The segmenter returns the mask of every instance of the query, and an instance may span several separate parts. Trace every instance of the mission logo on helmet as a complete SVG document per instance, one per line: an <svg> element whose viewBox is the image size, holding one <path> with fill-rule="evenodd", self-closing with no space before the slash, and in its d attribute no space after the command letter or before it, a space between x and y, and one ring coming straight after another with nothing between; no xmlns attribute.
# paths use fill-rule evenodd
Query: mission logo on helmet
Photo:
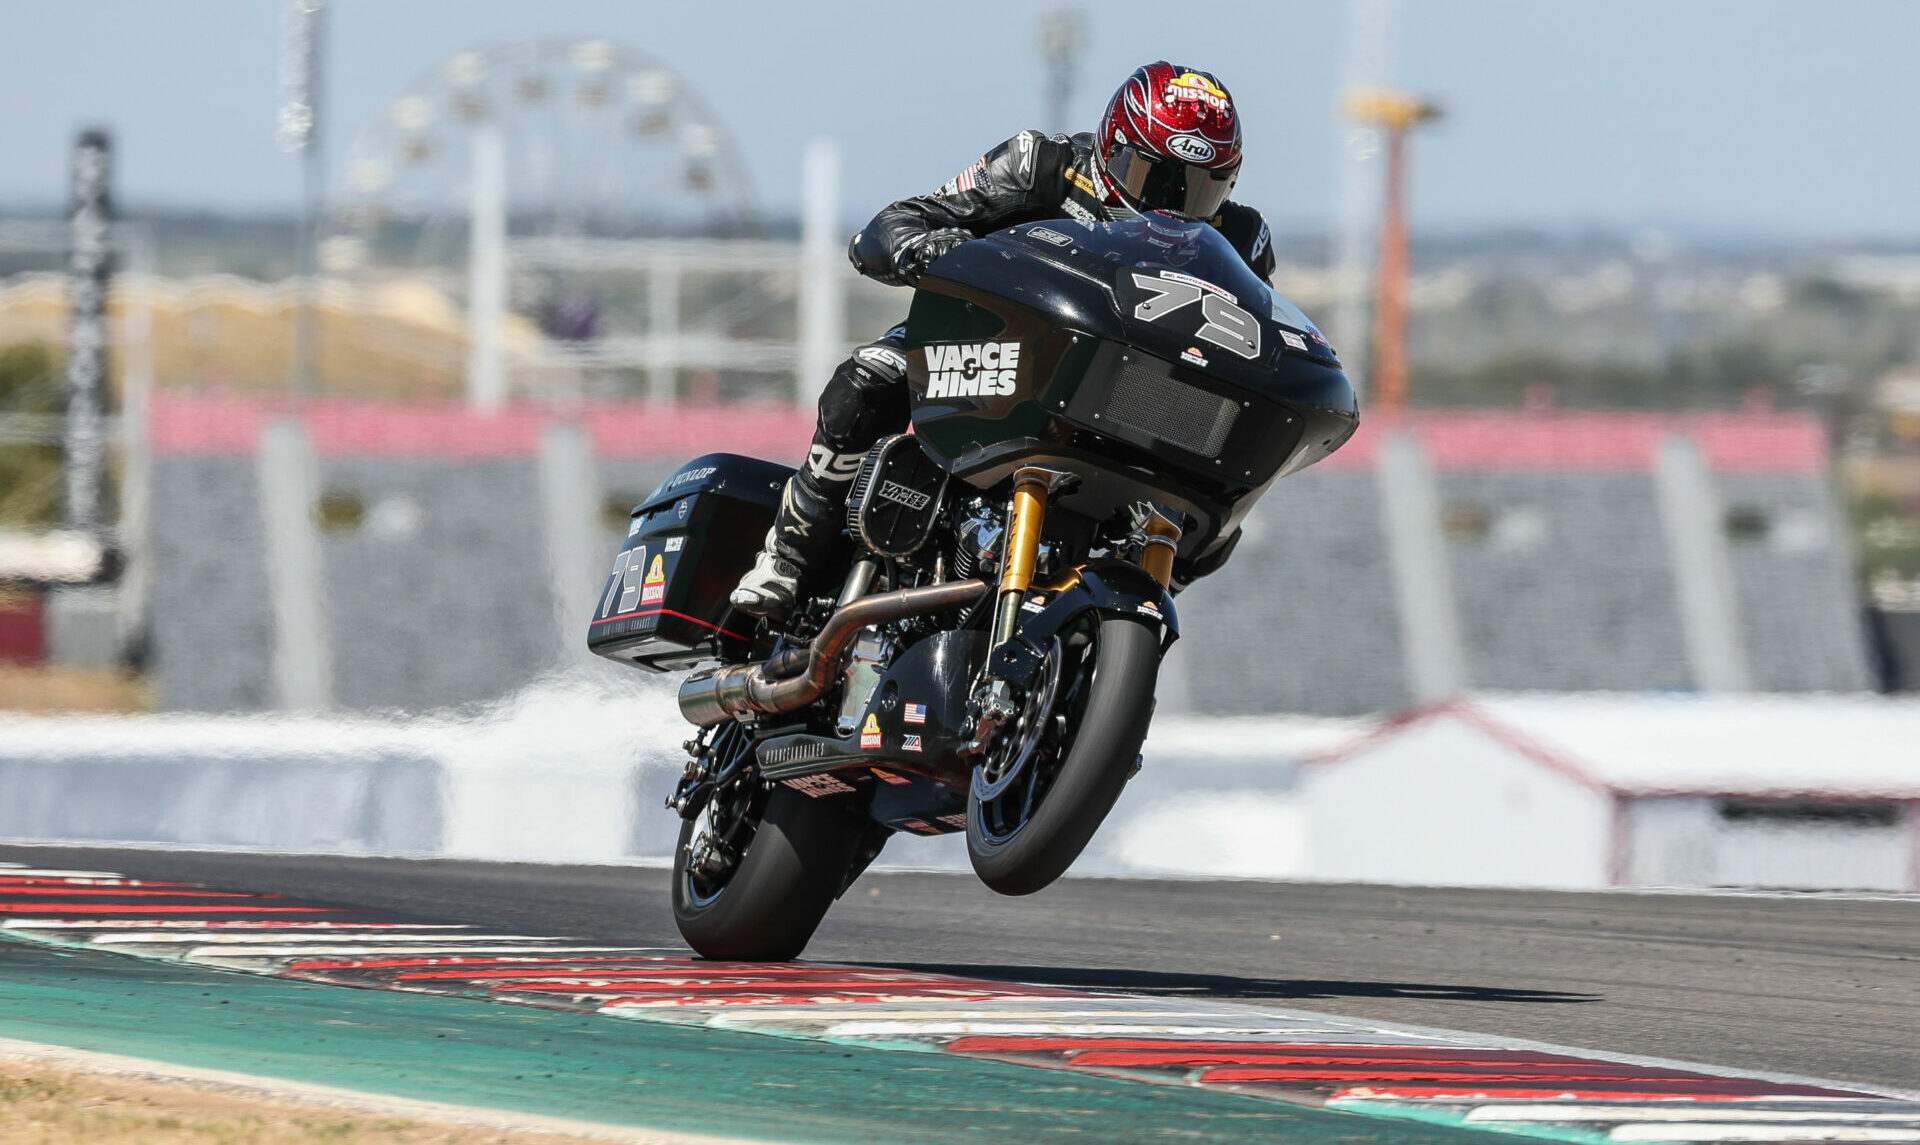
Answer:
<svg viewBox="0 0 1920 1145"><path fill-rule="evenodd" d="M1168 103L1185 102L1200 102L1219 112L1229 112L1231 108L1230 99L1225 91L1206 75L1189 71L1185 72L1168 82L1163 96Z"/></svg>

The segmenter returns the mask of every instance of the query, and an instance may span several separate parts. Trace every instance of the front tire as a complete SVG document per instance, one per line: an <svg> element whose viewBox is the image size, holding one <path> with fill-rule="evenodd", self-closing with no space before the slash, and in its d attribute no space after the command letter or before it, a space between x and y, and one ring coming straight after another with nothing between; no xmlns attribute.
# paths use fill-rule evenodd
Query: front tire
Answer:
<svg viewBox="0 0 1920 1145"><path fill-rule="evenodd" d="M1111 809L1134 768L1151 719L1161 648L1157 629L1139 620L1101 616L1089 629L1055 647L1051 671L1061 673L1046 689L1048 701L1036 715L1044 724L1033 736L1033 750L1015 775L990 782L978 771L968 800L967 835L969 857L975 873L991 889L1006 896L1037 893L1059 877L1081 853Z"/></svg>
<svg viewBox="0 0 1920 1145"><path fill-rule="evenodd" d="M835 800L811 798L782 785L765 794L764 812L736 866L718 886L689 869L689 852L698 824L694 819L683 823L674 860L672 903L676 925L685 942L704 958L729 961L784 961L798 958L839 893L862 839L861 825Z"/></svg>

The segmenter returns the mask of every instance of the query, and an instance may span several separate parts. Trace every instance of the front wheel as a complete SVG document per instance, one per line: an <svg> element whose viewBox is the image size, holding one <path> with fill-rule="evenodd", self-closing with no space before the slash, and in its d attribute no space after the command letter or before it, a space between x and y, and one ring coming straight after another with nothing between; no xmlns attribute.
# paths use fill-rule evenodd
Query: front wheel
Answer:
<svg viewBox="0 0 1920 1145"><path fill-rule="evenodd" d="M967 836L970 864L984 884L1003 895L1033 894L1057 879L1078 857L1113 806L1133 770L1151 718L1161 649L1157 629L1139 620L1088 614L1084 624L1063 634L1053 646L1019 713L976 769L968 801Z"/></svg>

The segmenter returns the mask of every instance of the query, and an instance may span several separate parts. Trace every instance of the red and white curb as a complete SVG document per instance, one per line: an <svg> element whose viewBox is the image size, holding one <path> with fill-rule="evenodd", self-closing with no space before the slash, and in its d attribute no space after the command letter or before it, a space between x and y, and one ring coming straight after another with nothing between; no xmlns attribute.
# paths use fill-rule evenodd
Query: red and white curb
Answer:
<svg viewBox="0 0 1920 1145"><path fill-rule="evenodd" d="M1205 1087L1305 1104L1563 1140L1625 1142L1920 1142L1920 1098L1840 1083L1756 1074L1273 1008L957 977L876 967L826 964L726 964L669 956L659 949L598 945L565 938L502 934L469 925L399 923L368 911L93 872L0 866L0 933L17 938L309 981L442 994L855 1045L947 1053L1145 1081Z"/></svg>

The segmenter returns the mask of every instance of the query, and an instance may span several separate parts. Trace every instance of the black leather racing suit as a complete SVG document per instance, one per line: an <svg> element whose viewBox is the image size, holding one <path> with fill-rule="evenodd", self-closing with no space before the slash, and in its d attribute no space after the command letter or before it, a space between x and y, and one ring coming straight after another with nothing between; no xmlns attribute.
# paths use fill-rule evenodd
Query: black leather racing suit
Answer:
<svg viewBox="0 0 1920 1145"><path fill-rule="evenodd" d="M903 199L881 210L850 244L849 257L860 274L891 285L912 286L933 260L963 241L1022 223L1067 218L1090 222L1117 221L1135 215L1107 187L1096 166L1091 133L1053 137L1029 129L1000 144L931 195ZM896 327L878 340L861 347L836 369L820 397L818 422L809 456L789 485L776 527L775 544L804 565L816 564L836 541L850 485L866 453L883 436L905 430L910 418L903 327ZM1210 221L1264 280L1275 267L1268 228L1258 210L1228 201ZM1216 569L1230 553L1238 534L1175 571L1184 581Z"/></svg>

